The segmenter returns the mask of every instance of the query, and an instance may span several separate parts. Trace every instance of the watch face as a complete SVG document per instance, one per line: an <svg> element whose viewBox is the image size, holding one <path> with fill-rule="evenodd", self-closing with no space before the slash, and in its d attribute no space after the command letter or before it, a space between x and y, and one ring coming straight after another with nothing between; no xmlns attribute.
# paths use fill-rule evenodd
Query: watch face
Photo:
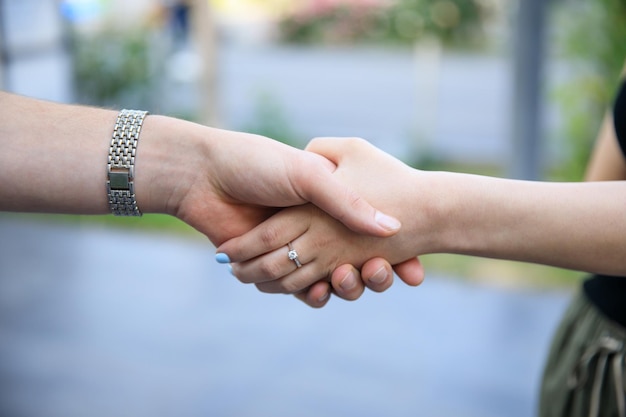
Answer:
<svg viewBox="0 0 626 417"><path fill-rule="evenodd" d="M125 168L112 168L109 174L110 189L115 190L129 190L130 186L129 184L130 182L129 170Z"/></svg>

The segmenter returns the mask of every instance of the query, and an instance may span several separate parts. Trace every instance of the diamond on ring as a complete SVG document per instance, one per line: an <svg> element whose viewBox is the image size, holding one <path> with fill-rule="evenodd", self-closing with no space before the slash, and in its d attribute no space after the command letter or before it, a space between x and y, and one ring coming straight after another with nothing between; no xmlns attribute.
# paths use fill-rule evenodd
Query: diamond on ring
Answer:
<svg viewBox="0 0 626 417"><path fill-rule="evenodd" d="M302 265L298 258L298 254L296 250L292 247L291 243L288 243L289 253L288 251L288 256L289 260L294 261L295 265L296 263L297 268L300 268Z"/></svg>

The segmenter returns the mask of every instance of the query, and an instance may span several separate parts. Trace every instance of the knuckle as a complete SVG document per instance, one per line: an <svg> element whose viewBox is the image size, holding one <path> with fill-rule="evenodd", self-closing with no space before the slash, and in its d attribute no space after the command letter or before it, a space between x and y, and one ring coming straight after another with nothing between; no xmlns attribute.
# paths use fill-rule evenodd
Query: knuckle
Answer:
<svg viewBox="0 0 626 417"><path fill-rule="evenodd" d="M230 244L230 241L228 244L224 245L225 247L223 251L228 254L228 256L232 264L234 265L234 263L239 262L245 259L245 255L241 247L237 244Z"/></svg>
<svg viewBox="0 0 626 417"><path fill-rule="evenodd" d="M259 272L262 277L268 280L275 280L281 277L281 270L280 266L277 262L271 261L265 261L259 265Z"/></svg>
<svg viewBox="0 0 626 417"><path fill-rule="evenodd" d="M263 228L260 234L259 238L264 247L274 249L278 242L279 236L279 231L277 227L270 225L266 226L268 227Z"/></svg>
<svg viewBox="0 0 626 417"><path fill-rule="evenodd" d="M285 280L279 284L282 293L289 294L295 294L301 291L302 289L294 282L290 280Z"/></svg>
<svg viewBox="0 0 626 417"><path fill-rule="evenodd" d="M294 290L295 287L287 280L283 279L281 280L277 280L260 283L255 284L258 290L264 293L271 294L295 294L300 291Z"/></svg>
<svg viewBox="0 0 626 417"><path fill-rule="evenodd" d="M337 242L339 241L336 234L326 233L318 235L314 240L307 241L307 251L303 254L306 262L306 254L315 254L315 261L321 266L331 270L334 270L333 266L341 265L340 260L340 252L334 249L331 253L328 249L336 247ZM325 221L333 222L333 225L339 223L333 219L325 219ZM344 237L339 234L340 239ZM318 273L324 272L326 271L318 271Z"/></svg>
<svg viewBox="0 0 626 417"><path fill-rule="evenodd" d="M345 144L349 147L356 147L361 146L368 142L364 139L360 137L350 137L345 139Z"/></svg>
<svg viewBox="0 0 626 417"><path fill-rule="evenodd" d="M282 289L284 293L289 294L296 294L301 292L308 287L311 280L309 277L310 274L304 274L296 279L284 280L280 283Z"/></svg>
<svg viewBox="0 0 626 417"><path fill-rule="evenodd" d="M255 281L252 277L245 274L238 273L234 267L233 269L233 273L232 273L241 283L246 284L250 284L255 282Z"/></svg>
<svg viewBox="0 0 626 417"><path fill-rule="evenodd" d="M350 206L350 207L354 208L358 206L363 202L363 198L357 193L354 190L350 189L347 192L347 200Z"/></svg>
<svg viewBox="0 0 626 417"><path fill-rule="evenodd" d="M306 292L309 290L312 284L324 279L315 268L306 270L302 270L298 275L288 279L284 279L278 282L282 292L286 294L296 294Z"/></svg>
<svg viewBox="0 0 626 417"><path fill-rule="evenodd" d="M360 137L354 136L346 138L349 144L358 144L364 142L364 139Z"/></svg>
<svg viewBox="0 0 626 417"><path fill-rule="evenodd" d="M275 294L279 291L277 291L275 289L271 284L267 283L257 283L255 285L258 291L268 294Z"/></svg>

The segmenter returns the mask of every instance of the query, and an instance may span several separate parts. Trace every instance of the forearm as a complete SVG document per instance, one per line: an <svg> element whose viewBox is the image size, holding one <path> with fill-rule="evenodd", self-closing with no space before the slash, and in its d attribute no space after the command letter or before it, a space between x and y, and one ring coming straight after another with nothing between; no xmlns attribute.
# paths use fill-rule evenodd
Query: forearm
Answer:
<svg viewBox="0 0 626 417"><path fill-rule="evenodd" d="M518 181L460 174L438 173L436 189L441 202L438 206L440 224L444 225L440 231L437 251L537 263L591 272L626 275L626 217L623 209L626 205L626 182L576 183L547 183Z"/></svg>
<svg viewBox="0 0 626 417"><path fill-rule="evenodd" d="M107 162L109 147L118 111L60 104L36 100L0 92L0 142L3 150L0 154L0 210L9 211L87 214L107 214L109 210L106 190ZM200 155L199 141L193 139L201 134L199 126L167 117L150 115L146 119L138 142L135 166L135 188L138 205L143 212L175 212L176 208L171 206L182 184L188 184L191 173L189 167L194 161L184 161L183 155ZM198 149L180 149L191 147Z"/></svg>
<svg viewBox="0 0 626 417"><path fill-rule="evenodd" d="M12 211L36 211L78 213L104 213L107 209L106 193L103 188L106 180L106 167L107 153L115 117L115 112L105 110L85 109L51 103L0 93L0 141L2 148L0 155L0 209Z"/></svg>

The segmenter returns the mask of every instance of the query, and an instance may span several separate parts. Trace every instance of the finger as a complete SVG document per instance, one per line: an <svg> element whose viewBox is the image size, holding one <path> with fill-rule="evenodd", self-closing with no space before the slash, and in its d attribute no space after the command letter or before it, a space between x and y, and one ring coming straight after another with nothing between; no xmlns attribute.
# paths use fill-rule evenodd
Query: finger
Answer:
<svg viewBox="0 0 626 417"><path fill-rule="evenodd" d="M359 271L351 265L341 265L333 271L331 278L331 284L336 295L346 300L352 301L358 299L363 293L365 287L360 277Z"/></svg>
<svg viewBox="0 0 626 417"><path fill-rule="evenodd" d="M331 137L318 137L311 140L304 150L318 154L326 158L334 164L339 165L344 157L349 153L353 153L359 146L366 146L370 144L366 141L359 138Z"/></svg>
<svg viewBox="0 0 626 417"><path fill-rule="evenodd" d="M295 294L295 297L302 301L308 305L313 308L319 308L323 307L327 304L330 299L331 295L331 289L330 284L326 281L318 281L312 285L309 289Z"/></svg>
<svg viewBox="0 0 626 417"><path fill-rule="evenodd" d="M421 284L424 280L425 274L424 268L419 258L412 258L408 260L399 264L392 266L398 277L408 285L413 286L417 286Z"/></svg>
<svg viewBox="0 0 626 417"><path fill-rule="evenodd" d="M269 252L275 251L279 248L285 247L288 243L304 233L309 228L309 223L310 215L296 215L295 211L302 211L309 210L309 206L300 206L293 208L283 210L248 232L240 236L229 240L218 247L216 251L218 255L223 254L227 255L230 261L234 263L248 261Z"/></svg>
<svg viewBox="0 0 626 417"><path fill-rule="evenodd" d="M298 191L304 199L311 202L341 222L353 231L375 236L386 237L397 233L401 226L399 220L376 209L357 193L337 179L332 173L334 169L327 170L313 169L302 169L296 170L296 179L295 183L299 185Z"/></svg>
<svg viewBox="0 0 626 417"><path fill-rule="evenodd" d="M311 286L314 283L321 280L328 280L328 277L320 272L315 263L310 263L294 270L293 272L283 277L274 279L254 279L256 287L262 292L276 294L276 293L291 294L295 294L304 290Z"/></svg>
<svg viewBox="0 0 626 417"><path fill-rule="evenodd" d="M327 279L329 274L320 270L320 266L316 259L315 247L310 248L307 244L308 240L304 238L297 238L287 244L248 261L232 263L232 273L243 283L268 284L261 287L264 292L275 293L293 293L300 291L321 279Z"/></svg>
<svg viewBox="0 0 626 417"><path fill-rule="evenodd" d="M390 288L393 283L393 270L391 265L383 258L375 258L366 262L361 269L361 277L366 286L373 291L378 292L383 292Z"/></svg>

